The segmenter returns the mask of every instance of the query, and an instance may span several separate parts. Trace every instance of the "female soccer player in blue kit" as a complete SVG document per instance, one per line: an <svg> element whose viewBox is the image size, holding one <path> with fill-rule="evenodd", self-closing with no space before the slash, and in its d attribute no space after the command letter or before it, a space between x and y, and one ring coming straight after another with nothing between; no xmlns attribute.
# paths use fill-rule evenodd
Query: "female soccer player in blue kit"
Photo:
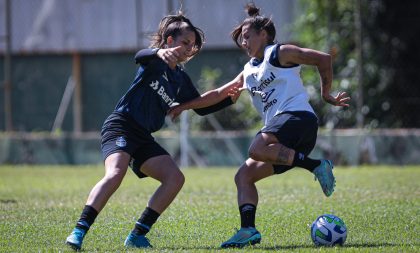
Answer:
<svg viewBox="0 0 420 253"><path fill-rule="evenodd" d="M128 90L120 100L114 110L104 123L101 131L102 141L101 147L105 165L105 176L94 186L89 195L85 206L73 231L67 238L66 243L76 250L80 250L85 236L97 216L112 195L120 185L130 165L135 173L140 178L147 176L162 182L150 199L146 208L123 244L127 247L144 248L152 246L145 236L162 213L174 199L184 184L184 176L169 154L155 141L151 134L161 128L170 107L176 103L183 103L200 96L189 77L183 70L179 64L187 61L200 51L203 43L204 36L201 30L193 25L185 16L180 14L163 17L159 25L159 29L152 39L152 49L145 49L138 52L136 56L136 62L140 64L136 77ZM195 110L198 114L203 115L219 110L233 103L234 98L229 97L224 90L225 98L221 102L209 107Z"/></svg>
<svg viewBox="0 0 420 253"><path fill-rule="evenodd" d="M246 64L241 74L224 89L240 91L246 89L249 93L255 108L262 117L264 125L255 137L249 149L249 157L239 169L235 177L239 210L241 219L241 229L228 240L221 244L221 248L240 247L261 242L261 235L257 230L255 224L255 217L258 200L258 193L255 183L264 178L277 174L281 174L294 167L302 167L313 173L318 180L324 193L328 197L334 192L335 180L332 170L333 166L331 161L323 159L319 160L308 158L309 154L315 146L318 127L318 119L308 101L308 96L302 83L300 75L301 64L313 65L317 67L320 75L322 96L325 101L336 106L348 106L347 102L350 98L343 92L339 92L337 96L331 96L330 91L332 80L332 65L330 55L310 49L289 45L283 45L275 43L275 28L272 19L259 15L259 9L253 4L247 4L247 11L249 16L232 32L232 38L239 47L245 49L251 60ZM172 118L177 117L183 110L200 108L219 102L225 95L218 90L213 90L205 93L201 97L173 108L169 111Z"/></svg>

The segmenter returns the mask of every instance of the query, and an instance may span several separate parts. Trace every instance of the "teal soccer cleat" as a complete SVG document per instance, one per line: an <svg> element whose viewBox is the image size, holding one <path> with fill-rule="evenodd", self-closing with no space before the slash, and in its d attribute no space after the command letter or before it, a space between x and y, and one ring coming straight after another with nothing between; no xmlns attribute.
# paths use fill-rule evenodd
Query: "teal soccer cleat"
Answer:
<svg viewBox="0 0 420 253"><path fill-rule="evenodd" d="M132 233L130 233L126 239L124 243L124 246L128 248L152 248L152 246L147 238L143 235L136 235Z"/></svg>
<svg viewBox="0 0 420 253"><path fill-rule="evenodd" d="M66 242L70 247L77 251L81 249L83 240L85 235L86 235L86 231L79 228L74 228L74 229L71 234L67 237Z"/></svg>
<svg viewBox="0 0 420 253"><path fill-rule="evenodd" d="M255 229L257 228L250 227L248 228L242 228L234 235L227 241L221 244L221 248L241 248L248 245L253 245L261 242L261 234Z"/></svg>
<svg viewBox="0 0 420 253"><path fill-rule="evenodd" d="M327 160L323 159L318 167L315 168L313 172L315 176L315 181L316 179L318 180L325 195L328 197L334 192L335 182L335 178L332 172L333 167L333 163L329 160Z"/></svg>

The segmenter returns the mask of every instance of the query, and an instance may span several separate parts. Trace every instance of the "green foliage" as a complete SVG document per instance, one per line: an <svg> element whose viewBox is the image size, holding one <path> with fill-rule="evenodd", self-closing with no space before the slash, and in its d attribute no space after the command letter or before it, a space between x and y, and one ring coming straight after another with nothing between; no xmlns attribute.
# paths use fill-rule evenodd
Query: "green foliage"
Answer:
<svg viewBox="0 0 420 253"><path fill-rule="evenodd" d="M364 58L367 63L364 67L367 78L365 85L366 106L369 110L367 116L375 120L375 125L382 126L416 128L420 127L420 118L406 112L420 111L420 87L418 83L420 76L418 58L419 60L420 45L417 40L420 36L420 18L418 14L420 9L420 2L414 1L407 5L397 1L387 0L368 1L364 0L363 14L365 18L363 29L366 39L364 45Z"/></svg>
<svg viewBox="0 0 420 253"><path fill-rule="evenodd" d="M332 91L347 91L353 98L357 87L357 80L355 77L355 70L357 63L355 56L354 23L353 12L354 10L353 1L326 1L320 0L312 1L302 0L298 2L303 14L298 16L293 28L292 34L294 34L293 40L297 45L323 51L331 54L333 58L333 64L334 78L332 86ZM356 111L354 105L349 109L344 110L337 107L333 107L323 101L320 95L320 86L319 75L315 67L304 66L302 69L302 78L311 98L311 103L314 107L321 121L321 125L327 125L327 127L351 127L355 125L355 119Z"/></svg>
<svg viewBox="0 0 420 253"><path fill-rule="evenodd" d="M353 100L349 109L343 110L338 110L322 102L319 95L318 74L313 70L305 72L303 78L311 94L311 101L321 118L321 125L325 124L337 127L355 127L357 113L356 102L358 95L356 91L358 84L356 69L357 65L362 65L362 79L363 105L360 110L364 117L364 126L368 128L387 127L397 128L404 127L411 128L420 126L420 118L411 116L407 111L420 111L420 89L417 83L420 77L418 69L418 60L419 44L415 38L420 37L420 25L418 13L420 2L413 2L408 5L404 5L397 1L387 0L378 0L372 1L360 0L360 9L362 42L361 40L362 59L360 63L356 57L356 30L355 19L356 5L359 0L344 1L332 0L299 0L302 15L298 16L292 31L294 41L301 46L312 48L330 53L333 57L334 78L333 91L343 90L348 92Z"/></svg>
<svg viewBox="0 0 420 253"><path fill-rule="evenodd" d="M234 130L238 131L242 130L257 129L260 125L261 120L257 112L253 106L246 91L245 90L235 104L215 113L214 116L220 124L225 130ZM199 87L201 87L206 91L218 88L220 85L220 78L223 72L218 68L203 67L200 78L198 82ZM194 114L191 118L191 128L194 130L216 130L209 122L207 117L202 117Z"/></svg>
<svg viewBox="0 0 420 253"><path fill-rule="evenodd" d="M319 214L332 213L343 219L348 228L348 238L343 248L321 248L325 252L420 252L420 240L418 236L420 230L420 204L418 184L420 180L420 167L401 168L383 167L337 168L336 172L337 182L336 192L329 198L324 197L318 183L314 181L311 174L303 170L296 169L281 175L269 178L257 183L260 199L257 215L257 226L262 234L262 243L255 247L239 250L245 252L311 252L317 250L311 241L309 226ZM104 174L102 166L92 167L51 167L1 166L0 174L0 252L71 252L64 243L65 239L75 225L90 189ZM172 205L163 213L148 236L154 246L149 252L214 252L219 249L220 243L229 238L239 226L239 218L236 201L236 192L233 178L236 170L227 168L183 169L186 179L184 187ZM129 170L121 186L98 217L85 239L83 247L85 252L125 252L123 241L134 225L159 183L149 178L140 180ZM239 252L234 249L225 252Z"/></svg>

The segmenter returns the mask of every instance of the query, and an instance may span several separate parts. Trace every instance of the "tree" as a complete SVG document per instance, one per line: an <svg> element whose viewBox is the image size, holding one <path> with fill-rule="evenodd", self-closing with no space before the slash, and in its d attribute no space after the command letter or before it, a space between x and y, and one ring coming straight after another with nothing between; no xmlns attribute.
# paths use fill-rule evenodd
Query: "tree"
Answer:
<svg viewBox="0 0 420 253"><path fill-rule="evenodd" d="M420 111L420 87L418 83L420 79L420 68L419 64L420 52L420 46L418 40L420 36L420 2L416 1L409 1L409 4L403 4L397 1L386 0L366 1L366 15L372 18L366 18L365 25L367 32L366 57L369 57L376 65L377 72L369 71L370 79L369 88L366 92L369 97L368 105L371 109L369 116L377 120L379 126L388 127L402 127L409 128L420 127L420 118L411 112L416 112Z"/></svg>
<svg viewBox="0 0 420 253"><path fill-rule="evenodd" d="M416 40L420 35L420 21L418 15L420 8L420 2L410 2L410 6L389 0L375 0L371 1L363 0L342 1L332 0L300 0L300 7L303 14L299 16L293 28L295 32L295 39L301 46L313 48L329 52L333 55L335 79L333 85L333 89L347 90L354 97L357 89L356 66L362 63L363 71L363 104L361 111L365 118L365 127L420 127L419 117L404 112L416 111L420 110L420 88L417 84L420 74L418 63L419 55L419 44ZM304 80L308 85L308 89L312 99L312 103L321 117L321 123L337 127L350 127L355 126L357 113L353 101L350 109L337 111L321 101L319 94L319 79L314 69L303 73ZM360 1L361 5L362 39L362 47L363 57L360 63L356 57L355 28L355 21L356 1Z"/></svg>

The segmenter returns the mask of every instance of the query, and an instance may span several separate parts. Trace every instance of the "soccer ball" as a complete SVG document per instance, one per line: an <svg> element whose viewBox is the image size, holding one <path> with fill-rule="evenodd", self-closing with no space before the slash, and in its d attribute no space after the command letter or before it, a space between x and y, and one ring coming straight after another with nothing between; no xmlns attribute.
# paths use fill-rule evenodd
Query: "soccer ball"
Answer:
<svg viewBox="0 0 420 253"><path fill-rule="evenodd" d="M346 226L343 221L338 217L334 215L329 214L325 214L320 216L312 223L311 230L311 237L316 246L328 246L343 245L346 239L347 235L347 230Z"/></svg>

